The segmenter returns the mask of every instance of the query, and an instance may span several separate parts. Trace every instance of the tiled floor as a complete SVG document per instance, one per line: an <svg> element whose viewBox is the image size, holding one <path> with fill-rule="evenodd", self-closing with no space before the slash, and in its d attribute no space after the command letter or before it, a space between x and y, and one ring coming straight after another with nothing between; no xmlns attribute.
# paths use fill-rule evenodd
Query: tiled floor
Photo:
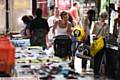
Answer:
<svg viewBox="0 0 120 80"><path fill-rule="evenodd" d="M81 59L76 57L75 58L75 71L79 73L81 73ZM79 80L94 80L93 76L93 72L87 72L85 76L86 77L79 77ZM88 61L87 64L87 71L91 70L90 69L89 67L90 65L90 61Z"/></svg>
<svg viewBox="0 0 120 80"><path fill-rule="evenodd" d="M77 80L114 80L112 79L108 79L104 77L100 77L100 79L94 79L93 75L94 77L93 71L89 72L91 70L90 67L90 61L88 61L87 64L87 71L85 76L83 77L79 77L79 79ZM76 57L75 58L75 71L79 73L81 73L81 59Z"/></svg>

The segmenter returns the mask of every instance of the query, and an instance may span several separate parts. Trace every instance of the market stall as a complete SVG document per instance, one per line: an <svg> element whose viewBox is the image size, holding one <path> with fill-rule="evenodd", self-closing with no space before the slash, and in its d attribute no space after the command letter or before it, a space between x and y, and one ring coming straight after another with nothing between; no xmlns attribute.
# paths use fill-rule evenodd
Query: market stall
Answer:
<svg viewBox="0 0 120 80"><path fill-rule="evenodd" d="M22 39L18 38L14 38L11 40L12 42L16 47L15 58L16 58L15 61L15 66L14 75L12 76L21 77L33 77L41 79L46 79L50 78L55 80L64 79L78 79L80 76L72 69L71 68L69 65L69 63L72 61L65 61L62 59L58 57L54 56L54 52L52 52L50 53L47 49L43 50L43 48L39 46L30 46L29 39Z"/></svg>

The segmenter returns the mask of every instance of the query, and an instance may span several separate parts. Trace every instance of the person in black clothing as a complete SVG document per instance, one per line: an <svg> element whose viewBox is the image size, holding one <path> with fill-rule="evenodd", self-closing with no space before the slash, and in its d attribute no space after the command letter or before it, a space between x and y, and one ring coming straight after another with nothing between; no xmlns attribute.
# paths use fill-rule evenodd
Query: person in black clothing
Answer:
<svg viewBox="0 0 120 80"><path fill-rule="evenodd" d="M91 28L92 22L93 21L95 21L95 11L92 6L91 10L90 8L87 13L89 21L89 28Z"/></svg>
<svg viewBox="0 0 120 80"><path fill-rule="evenodd" d="M46 48L47 35L49 31L49 27L46 19L42 18L42 11L39 7L37 10L36 8L36 18L32 20L30 27L31 36L30 41L31 46L40 46L44 48Z"/></svg>

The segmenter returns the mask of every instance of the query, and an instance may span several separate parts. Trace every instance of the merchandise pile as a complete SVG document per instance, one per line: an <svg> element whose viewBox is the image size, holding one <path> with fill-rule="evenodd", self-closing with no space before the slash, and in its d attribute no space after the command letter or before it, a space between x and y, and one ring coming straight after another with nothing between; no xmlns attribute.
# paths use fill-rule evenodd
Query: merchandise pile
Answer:
<svg viewBox="0 0 120 80"><path fill-rule="evenodd" d="M50 78L55 80L59 80L60 79L59 76L64 79L68 78L71 79L77 79L79 75L72 69L69 66L70 61L64 61L60 58L53 55L55 54L51 54L45 53L47 52L43 50L42 47L34 46L36 47L20 47L16 48L16 67L15 65L16 75L19 77L23 76L22 77L30 76L37 77L41 79L46 79Z"/></svg>

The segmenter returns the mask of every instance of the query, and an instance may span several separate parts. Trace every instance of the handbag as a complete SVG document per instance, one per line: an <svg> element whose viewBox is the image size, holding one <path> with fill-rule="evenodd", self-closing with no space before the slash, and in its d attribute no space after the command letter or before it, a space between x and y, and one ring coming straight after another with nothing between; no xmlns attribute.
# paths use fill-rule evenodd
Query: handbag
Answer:
<svg viewBox="0 0 120 80"><path fill-rule="evenodd" d="M90 53L93 58L104 46L104 41L102 36L101 35L98 39L94 40L92 44L90 46Z"/></svg>
<svg viewBox="0 0 120 80"><path fill-rule="evenodd" d="M98 36L97 39L93 40L93 43L90 45L90 54L93 58L100 50L103 49L104 46L104 39L103 39L103 36ZM103 27L99 31L96 36L99 35L100 32L102 31ZM104 26L104 25L103 25Z"/></svg>

